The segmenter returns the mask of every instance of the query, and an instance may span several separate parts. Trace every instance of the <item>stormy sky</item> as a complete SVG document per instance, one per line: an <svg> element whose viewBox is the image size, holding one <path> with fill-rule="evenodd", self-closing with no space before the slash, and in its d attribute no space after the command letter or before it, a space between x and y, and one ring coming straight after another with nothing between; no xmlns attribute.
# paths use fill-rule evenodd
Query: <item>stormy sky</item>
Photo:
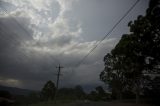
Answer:
<svg viewBox="0 0 160 106"><path fill-rule="evenodd" d="M141 0L136 6L120 24L116 28L95 50L92 54L88 56L82 64L78 65L81 60L106 34L115 24L128 10L137 0L0 0L0 85L10 86L23 88L39 90L43 87L44 83L49 80L56 82L56 75L57 71L56 67L59 63L64 67L61 72L63 74L60 78L60 87L72 87L76 85L81 85L87 89L91 89L99 85L105 86L99 79L99 74L104 69L103 60L104 55L110 51L116 44L119 40L122 34L129 33L129 29L127 26L128 22L137 18L138 15L144 15L147 8L149 0Z"/></svg>

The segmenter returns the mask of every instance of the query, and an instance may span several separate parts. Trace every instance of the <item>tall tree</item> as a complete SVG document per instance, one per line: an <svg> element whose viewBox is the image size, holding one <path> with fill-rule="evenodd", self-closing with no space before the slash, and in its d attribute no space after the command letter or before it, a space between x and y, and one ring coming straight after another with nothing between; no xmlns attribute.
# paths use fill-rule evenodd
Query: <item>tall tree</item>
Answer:
<svg viewBox="0 0 160 106"><path fill-rule="evenodd" d="M128 34L124 34L119 42L116 46L111 52L111 53L106 55L104 60L105 64L105 68L103 72L101 73L100 77L104 82L106 78L110 83L110 86L114 84L115 75L118 75L118 69L120 72L122 77L117 78L119 79L125 79L125 83L123 83L123 80L117 80L120 82L126 86L126 85L130 85L130 88L134 88L131 90L135 91L137 100L138 101L139 96L143 83L145 76L143 75L148 74L152 75L155 74L159 74L160 72L160 66L159 68L160 62L160 51L159 53L160 47L160 14L159 16L160 10L160 0L151 0L150 3L149 7L145 16L138 16L138 18L134 21L129 22L128 26L130 27L130 33ZM119 89L122 90L124 89Z"/></svg>

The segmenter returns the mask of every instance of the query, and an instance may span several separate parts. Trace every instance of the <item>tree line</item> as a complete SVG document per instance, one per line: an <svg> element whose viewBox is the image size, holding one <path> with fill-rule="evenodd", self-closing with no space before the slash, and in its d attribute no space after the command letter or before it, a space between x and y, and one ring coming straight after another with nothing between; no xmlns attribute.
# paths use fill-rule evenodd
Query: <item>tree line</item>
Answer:
<svg viewBox="0 0 160 106"><path fill-rule="evenodd" d="M110 99L111 97L110 93L108 93L104 90L102 86L96 86L94 90L89 92L90 93L86 93L82 87L83 86L78 85L72 88L62 88L56 89L55 83L50 80L46 82L42 88L41 91L35 91L31 92L27 95L12 95L10 92L6 91L1 91L0 89L0 105L7 106L18 106L25 105L29 106L31 104L43 103L45 104L50 103L54 104L55 102L55 95L56 97L56 102L59 103L69 103L79 101L83 102L96 101L106 101Z"/></svg>
<svg viewBox="0 0 160 106"><path fill-rule="evenodd" d="M56 100L60 100L61 102L61 100L66 101L64 100L74 101L78 100L79 101L83 101L87 100L92 101L105 101L109 100L111 95L104 90L102 86L99 86L95 87L95 90L91 91L88 93L86 93L80 85L78 85L73 88L61 88L57 90L56 89L55 85L52 81L48 81L44 86L42 89L41 94L42 101L49 101L51 100L52 102L55 98L55 94L56 96Z"/></svg>

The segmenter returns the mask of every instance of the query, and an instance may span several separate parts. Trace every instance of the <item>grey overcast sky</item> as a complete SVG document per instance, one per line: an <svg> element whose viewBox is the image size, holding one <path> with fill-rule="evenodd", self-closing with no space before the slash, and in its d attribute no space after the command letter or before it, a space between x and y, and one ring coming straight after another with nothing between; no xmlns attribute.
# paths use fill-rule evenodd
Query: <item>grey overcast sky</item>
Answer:
<svg viewBox="0 0 160 106"><path fill-rule="evenodd" d="M138 15L144 15L147 8L149 0L141 0L136 6L120 24L116 28L95 50L79 67L75 65L88 53L90 49L94 47L114 25L128 10L137 0L0 0L0 69L0 84L3 85L23 88L39 90L41 89L46 81L51 80L56 81L56 75L57 69L54 67L60 63L65 67L62 70L63 77L61 75L60 82L60 87L71 87L77 85L81 85L88 90L100 85L105 86L99 79L99 74L104 69L103 60L104 55L110 51L116 44L120 38L122 34L129 33L129 29L127 26L128 22L136 19Z"/></svg>

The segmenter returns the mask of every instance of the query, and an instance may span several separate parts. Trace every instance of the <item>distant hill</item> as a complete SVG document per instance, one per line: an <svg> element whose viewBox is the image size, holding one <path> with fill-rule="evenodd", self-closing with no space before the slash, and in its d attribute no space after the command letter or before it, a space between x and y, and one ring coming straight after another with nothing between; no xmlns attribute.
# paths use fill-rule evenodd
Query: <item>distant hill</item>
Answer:
<svg viewBox="0 0 160 106"><path fill-rule="evenodd" d="M27 95L33 92L38 92L36 91L26 89L24 89L13 87L9 87L0 85L0 90L4 90L8 91L13 95Z"/></svg>

